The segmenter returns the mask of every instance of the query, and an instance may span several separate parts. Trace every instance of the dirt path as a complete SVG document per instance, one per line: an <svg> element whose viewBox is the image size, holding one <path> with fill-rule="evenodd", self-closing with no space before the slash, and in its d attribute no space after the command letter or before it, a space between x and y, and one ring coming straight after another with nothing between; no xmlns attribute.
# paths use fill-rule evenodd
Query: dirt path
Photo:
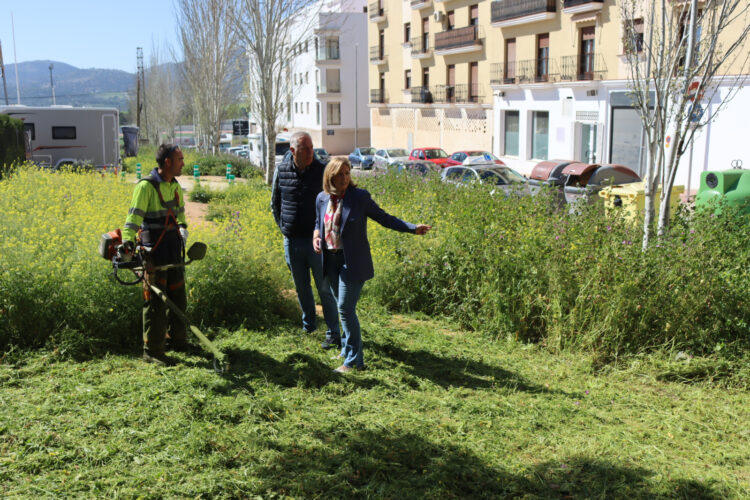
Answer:
<svg viewBox="0 0 750 500"><path fill-rule="evenodd" d="M193 225L203 223L211 223L205 219L208 209L208 204L189 201L189 196L186 194L185 209L186 217L189 225ZM201 184L210 188L219 190L228 188L228 183L225 177L219 176L201 176ZM184 175L179 178L179 182L185 192L189 193L195 185L193 177ZM235 182L246 182L245 179L236 179Z"/></svg>
<svg viewBox="0 0 750 500"><path fill-rule="evenodd" d="M206 223L208 222L204 219L208 209L208 205L203 203L199 203L186 200L185 203L185 214L189 227L198 224Z"/></svg>

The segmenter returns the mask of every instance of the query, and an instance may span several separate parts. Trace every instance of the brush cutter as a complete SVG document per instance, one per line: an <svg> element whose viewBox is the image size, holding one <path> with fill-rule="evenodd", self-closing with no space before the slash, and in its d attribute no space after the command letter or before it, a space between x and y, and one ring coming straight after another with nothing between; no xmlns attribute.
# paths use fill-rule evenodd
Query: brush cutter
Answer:
<svg viewBox="0 0 750 500"><path fill-rule="evenodd" d="M224 354L195 326L191 324L185 313L167 297L166 293L148 280L148 273L178 267L184 267L197 260L201 260L205 255L207 247L203 242L195 242L187 251L188 260L183 263L171 264L160 266L153 266L148 263L148 249L142 246L136 246L133 254L124 254L116 250L119 234L119 230L103 235L100 245L100 255L111 260L113 269L111 276L112 279L123 285L133 285L144 281L155 294L161 298L170 310L179 317L197 338L204 349L213 355L213 366L215 371L221 374L228 371L229 365ZM129 281L121 278L119 274L119 270L127 270L133 273L134 279Z"/></svg>

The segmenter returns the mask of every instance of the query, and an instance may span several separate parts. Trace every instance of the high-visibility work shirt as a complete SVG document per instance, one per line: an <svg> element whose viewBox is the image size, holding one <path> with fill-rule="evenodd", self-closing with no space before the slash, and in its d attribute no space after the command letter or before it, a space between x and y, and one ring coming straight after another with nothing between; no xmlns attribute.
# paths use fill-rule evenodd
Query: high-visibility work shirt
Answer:
<svg viewBox="0 0 750 500"><path fill-rule="evenodd" d="M159 175L157 169L153 169L149 175L158 181L159 189L166 204L163 205L153 185L148 180L143 180L137 183L134 190L130 209L124 226L122 230L122 241L134 241L139 229L151 233L152 237L158 239L164 227L168 213L168 208L171 208L173 213L176 218L178 226L187 227L184 204L184 196L180 185L175 178L170 182L165 182ZM172 228L175 232L177 227Z"/></svg>

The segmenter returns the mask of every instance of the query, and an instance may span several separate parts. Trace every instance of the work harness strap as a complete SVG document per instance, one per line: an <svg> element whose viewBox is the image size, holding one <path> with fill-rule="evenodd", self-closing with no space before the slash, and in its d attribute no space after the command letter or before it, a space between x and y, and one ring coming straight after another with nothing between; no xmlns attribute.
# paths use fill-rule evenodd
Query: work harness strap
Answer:
<svg viewBox="0 0 750 500"><path fill-rule="evenodd" d="M167 231L172 227L170 224L170 218L175 228L179 225L174 212L171 205L166 202L165 201L159 187L159 182L150 175L140 180L149 182L155 189L160 200L162 207L166 209L167 213L162 231L155 244L151 248L152 252L158 247ZM179 192L175 190L174 207L179 206ZM140 232L143 230L139 230L139 240L140 238ZM183 247L183 255L184 253L184 245Z"/></svg>

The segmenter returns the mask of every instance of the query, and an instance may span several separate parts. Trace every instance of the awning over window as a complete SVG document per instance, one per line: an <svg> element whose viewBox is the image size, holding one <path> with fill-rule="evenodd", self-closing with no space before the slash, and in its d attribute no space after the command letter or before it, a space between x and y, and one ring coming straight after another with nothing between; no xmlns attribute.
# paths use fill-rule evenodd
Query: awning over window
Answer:
<svg viewBox="0 0 750 500"><path fill-rule="evenodd" d="M583 22L594 21L598 18L599 12L588 12L584 13L576 14L571 17L571 21L575 23L579 23Z"/></svg>

